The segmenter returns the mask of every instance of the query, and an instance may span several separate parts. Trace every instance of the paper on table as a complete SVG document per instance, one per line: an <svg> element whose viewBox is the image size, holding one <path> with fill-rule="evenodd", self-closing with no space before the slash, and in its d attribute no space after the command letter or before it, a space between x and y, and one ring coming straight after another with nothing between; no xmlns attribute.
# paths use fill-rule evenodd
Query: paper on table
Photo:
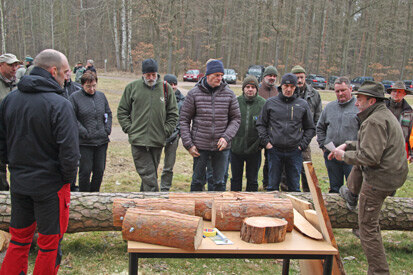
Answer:
<svg viewBox="0 0 413 275"><path fill-rule="evenodd" d="M325 149L326 148L331 152L335 150L336 148L334 144L332 143L334 142L329 142L329 143L324 145Z"/></svg>

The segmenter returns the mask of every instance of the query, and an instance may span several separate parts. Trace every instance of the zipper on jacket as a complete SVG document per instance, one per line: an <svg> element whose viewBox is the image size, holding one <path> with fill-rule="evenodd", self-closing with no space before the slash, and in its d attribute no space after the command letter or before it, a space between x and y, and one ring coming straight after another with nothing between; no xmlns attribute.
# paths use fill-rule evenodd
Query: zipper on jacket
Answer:
<svg viewBox="0 0 413 275"><path fill-rule="evenodd" d="M213 151L216 147L216 144L214 144L215 134L215 107L214 103L215 97L215 93L217 93L217 91L213 92L211 92L211 96L212 112L212 140L211 144L213 149L212 149Z"/></svg>
<svg viewBox="0 0 413 275"><path fill-rule="evenodd" d="M291 120L293 120L293 106L291 106Z"/></svg>
<svg viewBox="0 0 413 275"><path fill-rule="evenodd" d="M245 118L246 123L245 128L245 140L246 142L244 144L245 148L244 149L246 152L248 148L248 140L249 126L250 122L249 124L250 118L250 104L247 103L246 106L247 104L246 120Z"/></svg>

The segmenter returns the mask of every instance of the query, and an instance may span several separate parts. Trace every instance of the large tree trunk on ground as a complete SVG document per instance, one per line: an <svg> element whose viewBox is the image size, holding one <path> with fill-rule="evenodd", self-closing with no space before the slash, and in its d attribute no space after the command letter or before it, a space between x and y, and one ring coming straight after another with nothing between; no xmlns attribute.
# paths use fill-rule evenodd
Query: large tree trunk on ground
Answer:
<svg viewBox="0 0 413 275"><path fill-rule="evenodd" d="M187 215L167 210L148 210L133 208L127 210L122 227L122 235L124 240L129 240L162 245L190 250L196 250L201 244L203 232L203 221L201 217Z"/></svg>
<svg viewBox="0 0 413 275"><path fill-rule="evenodd" d="M128 193L83 193L73 192L70 207L70 217L68 233L94 231L112 231L117 230L113 224L112 211L112 203L115 198L153 198L155 197L168 198L170 193L142 193L138 192ZM389 197L384 202L380 219L380 225L382 230L404 230L413 231L413 198ZM323 194L323 195L333 228L357 228L357 213L351 212L346 208L344 200L337 194ZM0 230L4 230L8 231L11 213L10 204L10 193L6 191L0 191ZM288 193L302 199L312 202L310 193ZM278 193L274 193L274 197L283 197L283 194Z"/></svg>

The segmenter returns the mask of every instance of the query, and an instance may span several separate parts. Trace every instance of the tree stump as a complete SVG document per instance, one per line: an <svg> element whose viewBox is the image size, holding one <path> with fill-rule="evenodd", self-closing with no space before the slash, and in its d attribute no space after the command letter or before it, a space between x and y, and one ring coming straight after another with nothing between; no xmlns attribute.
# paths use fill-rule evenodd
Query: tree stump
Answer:
<svg viewBox="0 0 413 275"><path fill-rule="evenodd" d="M195 200L164 199L155 199L157 198L149 199L132 199L116 198L113 203L113 222L114 226L118 227L122 227L122 220L123 220L127 210L130 208L137 208L149 210L168 210L188 215L195 215Z"/></svg>
<svg viewBox="0 0 413 275"><path fill-rule="evenodd" d="M283 218L288 222L287 229L288 233L292 231L294 226L294 216L292 204L289 199L255 199L251 198L245 199L236 199L214 198L212 210L212 226L224 231L240 231L244 218L262 216L273 217L282 219Z"/></svg>
<svg viewBox="0 0 413 275"><path fill-rule="evenodd" d="M187 250L196 250L201 244L203 237L203 221L201 217L187 215L165 210L148 210L133 208L127 210L122 227L122 235L124 240L128 240L148 243L161 245L180 248Z"/></svg>
<svg viewBox="0 0 413 275"><path fill-rule="evenodd" d="M287 221L281 219L268 217L251 217L249 218L245 218L242 224L240 235L241 239L246 242L259 244L266 243L275 243L284 241L286 233L287 225Z"/></svg>

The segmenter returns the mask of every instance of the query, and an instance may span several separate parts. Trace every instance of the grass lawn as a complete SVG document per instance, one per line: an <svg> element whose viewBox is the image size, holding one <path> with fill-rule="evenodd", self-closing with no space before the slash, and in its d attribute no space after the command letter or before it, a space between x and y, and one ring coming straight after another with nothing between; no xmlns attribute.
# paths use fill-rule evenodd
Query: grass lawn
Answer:
<svg viewBox="0 0 413 275"><path fill-rule="evenodd" d="M126 243L122 240L120 232L92 232L84 233L65 234L63 242L63 258L59 274L127 274L128 268L128 256L126 250ZM139 269L142 274L281 274L282 260L266 260L246 259L242 260L224 259L140 259L139 264ZM110 142L108 152L106 169L101 189L101 192L124 192L139 191L138 183L140 180L135 170L128 142ZM383 239L390 268L391 274L411 274L413 267L412 255L413 251L413 233L400 231L382 231ZM366 274L367 268L367 263L359 241L352 233L350 229L338 229L334 232L347 274ZM177 159L174 171L174 177L171 191L179 191L188 192L192 174L192 158L180 144L177 153ZM124 87L130 80L112 78L113 74L107 74L108 77L99 77L98 90L105 92L114 116L113 122L114 128L119 126L116 117L116 110ZM323 193L328 191L328 178L322 155L320 150L316 149L313 152L313 162ZM409 175L405 185L397 192L397 196L409 197L413 195L412 185L413 179L413 170ZM322 101L330 101L335 100L335 94L331 91L321 91ZM291 260L291 274L299 274L298 260ZM28 269L32 272L36 254L31 252ZM233 87L234 91L237 95L241 94L241 88ZM413 96L409 96L408 101L413 104ZM259 175L260 183L262 179L262 168ZM162 162L158 170L162 169Z"/></svg>

